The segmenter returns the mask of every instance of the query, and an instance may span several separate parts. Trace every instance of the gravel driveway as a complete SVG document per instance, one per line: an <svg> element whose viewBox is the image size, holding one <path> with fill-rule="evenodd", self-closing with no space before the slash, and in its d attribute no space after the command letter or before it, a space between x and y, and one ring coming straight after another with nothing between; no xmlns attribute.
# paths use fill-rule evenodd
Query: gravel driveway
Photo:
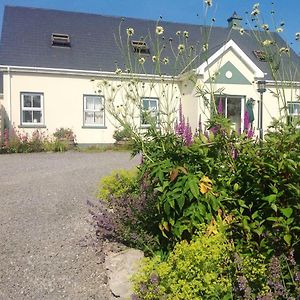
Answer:
<svg viewBox="0 0 300 300"><path fill-rule="evenodd" d="M81 240L91 231L91 227L87 224L88 215L86 201L95 199L94 195L99 178L114 169L129 168L138 163L138 158L130 160L130 154L123 152L87 153L68 152L66 153L47 153L0 155L0 299L6 300L31 299L49 299L53 300L66 299L108 299L108 292L105 282L105 273L101 264L92 247L87 247Z"/></svg>

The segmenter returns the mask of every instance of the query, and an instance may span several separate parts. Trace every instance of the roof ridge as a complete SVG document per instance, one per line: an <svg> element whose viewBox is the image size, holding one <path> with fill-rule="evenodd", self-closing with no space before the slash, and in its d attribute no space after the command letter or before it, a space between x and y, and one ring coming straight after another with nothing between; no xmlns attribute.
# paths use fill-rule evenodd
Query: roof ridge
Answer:
<svg viewBox="0 0 300 300"><path fill-rule="evenodd" d="M135 17L120 16L97 13L86 12L78 11L74 11L64 10L52 8L30 7L29 6L9 5L5 5L4 11L8 8L24 9L29 10L53 11L56 12L71 14L77 14L94 16L105 17L109 18L129 20L140 21L156 22L170 24L185 25L189 26L208 27L227 29L229 29L228 28L224 26L220 26L200 24L183 22L179 22L161 19L160 16L157 20L153 19L147 19Z"/></svg>

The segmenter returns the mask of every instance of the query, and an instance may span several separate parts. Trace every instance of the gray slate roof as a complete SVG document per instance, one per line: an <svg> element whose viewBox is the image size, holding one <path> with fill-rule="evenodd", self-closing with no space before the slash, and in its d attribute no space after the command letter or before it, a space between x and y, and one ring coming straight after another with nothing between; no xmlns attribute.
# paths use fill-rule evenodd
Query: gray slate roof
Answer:
<svg viewBox="0 0 300 300"><path fill-rule="evenodd" d="M117 61L120 68L124 69L124 59L121 52L116 45L114 34L118 34L118 29L122 18L92 14L33 8L17 7L6 6L4 14L0 50L0 65L24 66L99 71L115 71ZM188 44L201 48L206 34L209 28L204 26L160 21L160 25L164 27L161 43L166 43L163 56L172 59L173 55L170 46L169 38L173 39L174 49L177 53L178 37L176 31L189 31ZM243 35L236 30L232 30L230 36L239 46L256 64L263 71L269 74L267 63L258 61L252 51L260 48L250 31ZM150 32L155 33L156 21L126 18L122 24L122 33L124 41L127 41L126 28L131 27L136 31L132 39L138 40L141 36L145 37ZM225 42L230 32L229 28L213 27L210 34L209 46L211 50L210 55L219 49ZM51 47L51 33L58 33L69 34L71 38L71 48ZM146 59L145 67L149 73L154 72L151 56ZM166 74L173 74L173 63L163 66L162 72ZM199 67L204 57L195 59L190 68ZM286 45L279 35L274 33L275 37L282 46ZM298 56L292 51L292 60L298 65ZM272 79L268 74L267 79Z"/></svg>

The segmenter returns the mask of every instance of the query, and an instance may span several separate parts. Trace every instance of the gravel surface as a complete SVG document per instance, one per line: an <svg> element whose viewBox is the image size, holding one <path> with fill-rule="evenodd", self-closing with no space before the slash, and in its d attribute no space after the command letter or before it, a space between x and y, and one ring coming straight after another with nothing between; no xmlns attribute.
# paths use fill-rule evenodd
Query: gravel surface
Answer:
<svg viewBox="0 0 300 300"><path fill-rule="evenodd" d="M139 163L137 158L131 160L129 153L121 152L89 153L68 152L64 153L47 153L0 155L0 299L6 300L31 299L47 299L51 300L68 299L82 300L89 299L109 299L104 268L94 250L81 240L93 231L87 222L88 216L86 201L95 199L96 186L101 176L105 175L114 169L129 168Z"/></svg>

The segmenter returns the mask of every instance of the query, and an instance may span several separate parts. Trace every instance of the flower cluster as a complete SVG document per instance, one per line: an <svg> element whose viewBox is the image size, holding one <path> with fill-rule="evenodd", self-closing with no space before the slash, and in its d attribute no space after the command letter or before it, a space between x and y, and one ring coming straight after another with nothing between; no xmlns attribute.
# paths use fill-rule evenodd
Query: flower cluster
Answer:
<svg viewBox="0 0 300 300"><path fill-rule="evenodd" d="M180 103L179 110L179 122L176 122L175 127L175 132L177 135L182 137L185 144L186 145L188 146L192 144L193 139L192 136L192 132L190 124L189 126L189 121L185 122L185 118L183 114L182 105L181 101Z"/></svg>

